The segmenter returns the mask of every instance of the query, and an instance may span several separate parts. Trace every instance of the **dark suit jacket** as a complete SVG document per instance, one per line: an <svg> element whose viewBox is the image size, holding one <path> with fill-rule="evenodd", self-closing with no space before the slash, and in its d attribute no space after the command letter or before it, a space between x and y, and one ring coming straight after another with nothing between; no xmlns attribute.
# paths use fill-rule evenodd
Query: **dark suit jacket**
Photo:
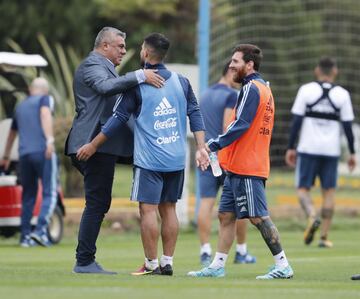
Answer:
<svg viewBox="0 0 360 299"><path fill-rule="evenodd" d="M75 154L78 149L83 145L89 142L99 133L102 126L112 114L113 108L121 93L130 88L138 84L135 72L131 72L121 76L117 74L112 63L99 53L93 51L89 55L80 65L75 73L73 84L76 112L71 129L67 138L65 146L65 155ZM119 131L117 136L108 140L98 150L98 152L110 154L125 157L132 156L133 150L133 137L131 131L126 124Z"/></svg>

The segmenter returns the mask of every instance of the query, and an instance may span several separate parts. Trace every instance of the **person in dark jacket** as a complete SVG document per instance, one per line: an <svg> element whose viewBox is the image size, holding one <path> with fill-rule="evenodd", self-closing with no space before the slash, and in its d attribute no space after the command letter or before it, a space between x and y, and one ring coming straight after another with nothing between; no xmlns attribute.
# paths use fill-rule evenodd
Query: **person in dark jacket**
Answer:
<svg viewBox="0 0 360 299"><path fill-rule="evenodd" d="M139 70L119 76L115 69L121 62L126 52L126 46L125 42L126 34L116 28L104 27L98 34L95 41L94 49L80 65L75 73L73 85L75 100L76 114L65 145L65 154L70 156L73 164L84 176L85 199L86 203L80 225L78 237L78 245L76 251L76 264L72 272L76 273L116 274L116 272L106 271L95 261L96 243L102 221L110 206L115 163L119 156L131 156L133 148L128 138L131 134L126 126L117 132L117 138L101 147L92 158L85 162L76 159L76 153L79 148L90 141L100 131L101 127L112 114L113 108L119 98L121 93L132 87L145 82L160 88L163 84L163 78L156 74L156 70Z"/></svg>

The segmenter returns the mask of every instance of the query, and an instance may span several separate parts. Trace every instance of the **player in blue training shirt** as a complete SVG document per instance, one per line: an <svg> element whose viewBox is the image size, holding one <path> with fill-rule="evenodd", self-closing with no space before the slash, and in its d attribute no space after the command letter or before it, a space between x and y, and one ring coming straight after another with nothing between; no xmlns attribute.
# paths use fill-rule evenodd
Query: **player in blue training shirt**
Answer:
<svg viewBox="0 0 360 299"><path fill-rule="evenodd" d="M30 247L35 245L34 241L45 247L52 245L48 238L47 229L57 201L57 160L54 148L54 141L52 123L51 101L48 95L49 88L48 83L44 78L35 78L30 86L30 95L16 107L3 158L0 165L4 165L6 170L9 166L9 157L13 143L18 133L19 137L19 159L21 184L23 188L22 197L21 230L20 245L23 247ZM35 229L32 232L31 225L31 221L36 200L39 178L42 183L42 202L41 209Z"/></svg>
<svg viewBox="0 0 360 299"><path fill-rule="evenodd" d="M191 130L194 134L197 147L196 158L197 164L204 170L209 164L209 158L205 149L204 136L204 126L199 107L189 82L186 78L168 70L162 62L164 59L170 44L167 38L157 32L145 37L140 56L145 63L145 68L151 68L158 69L160 75L166 80L163 87L158 89L146 84L134 88L123 94L122 98L115 106L113 115L104 126L101 131L90 143L83 146L77 151L77 159L86 161L96 150L100 146L127 122L132 113L135 117L134 137L134 173L131 200L139 202L141 234L145 257L145 264L132 275L152 274L173 275L173 256L175 249L178 232L178 222L175 209L176 201L181 198L183 186L186 149L186 116L189 117ZM160 259L160 266L157 256L157 246L159 235L157 219L157 210L161 218L161 236L163 248L163 254Z"/></svg>

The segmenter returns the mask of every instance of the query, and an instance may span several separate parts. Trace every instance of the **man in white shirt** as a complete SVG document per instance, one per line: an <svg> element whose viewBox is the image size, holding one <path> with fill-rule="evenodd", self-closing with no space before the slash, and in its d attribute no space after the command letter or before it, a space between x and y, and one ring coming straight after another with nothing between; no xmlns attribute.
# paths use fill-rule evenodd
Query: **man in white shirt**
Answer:
<svg viewBox="0 0 360 299"><path fill-rule="evenodd" d="M291 111L293 115L293 121L288 148L285 158L286 162L289 166L296 167L296 186L300 203L308 219L308 225L304 233L304 242L308 245L313 241L315 233L321 224L321 235L319 247L332 247L333 243L327 239L334 210L335 202L334 198L337 180L337 172L338 160L341 152L340 145L341 124L344 130L348 143L350 154L348 161L349 170L352 171L356 165L352 124L354 115L349 92L334 82L338 72L336 61L329 57L322 57L315 69L315 75L318 80L306 84L300 87ZM313 185L318 175L321 183L323 199L320 218L317 214L310 195L310 190ZM295 142L299 134L298 144L295 151Z"/></svg>

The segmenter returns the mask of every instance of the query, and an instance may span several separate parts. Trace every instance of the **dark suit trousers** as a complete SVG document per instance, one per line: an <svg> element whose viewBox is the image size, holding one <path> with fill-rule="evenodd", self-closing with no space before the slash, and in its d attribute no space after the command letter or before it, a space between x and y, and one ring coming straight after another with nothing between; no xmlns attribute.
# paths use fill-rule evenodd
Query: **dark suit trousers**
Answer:
<svg viewBox="0 0 360 299"><path fill-rule="evenodd" d="M73 165L83 174L84 178L85 198L86 202L80 224L78 236L78 245L76 251L77 266L85 266L91 263L95 260L96 246L96 242L104 216L108 211L110 207L115 164L117 157L113 155L100 153L95 153L89 160L85 162L77 160L75 155L71 156Z"/></svg>

